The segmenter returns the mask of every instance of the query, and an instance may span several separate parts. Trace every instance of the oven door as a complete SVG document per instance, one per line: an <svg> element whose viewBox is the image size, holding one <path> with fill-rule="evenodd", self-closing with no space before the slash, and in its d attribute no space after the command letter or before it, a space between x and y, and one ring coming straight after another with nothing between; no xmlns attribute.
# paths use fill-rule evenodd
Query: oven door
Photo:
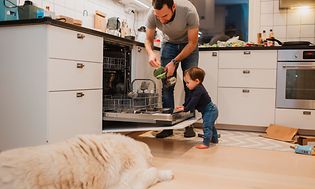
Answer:
<svg viewBox="0 0 315 189"><path fill-rule="evenodd" d="M277 89L276 108L284 108L307 109L315 109L315 62L278 62L277 79Z"/></svg>

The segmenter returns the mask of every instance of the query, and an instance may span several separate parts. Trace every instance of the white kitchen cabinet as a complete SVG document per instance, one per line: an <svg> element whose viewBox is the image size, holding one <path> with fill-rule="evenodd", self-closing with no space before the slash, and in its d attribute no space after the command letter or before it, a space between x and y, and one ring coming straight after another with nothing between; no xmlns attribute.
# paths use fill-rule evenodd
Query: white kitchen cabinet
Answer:
<svg viewBox="0 0 315 189"><path fill-rule="evenodd" d="M103 38L54 26L46 24L40 24L36 25L28 25L20 26L2 27L0 31L0 55L1 59L0 70L0 84L1 88L0 109L0 151L12 148L42 144L60 141L78 134L94 134L102 132L102 70Z"/></svg>
<svg viewBox="0 0 315 189"><path fill-rule="evenodd" d="M217 89L218 83L218 70L219 56L219 52L217 51L200 51L199 54L199 64L198 66L204 70L206 75L205 76L203 83L203 84L211 98L214 103L217 104L217 97L218 93Z"/></svg>
<svg viewBox="0 0 315 189"><path fill-rule="evenodd" d="M230 51L220 51L219 58L218 89L218 101L219 115L217 123L224 124L238 125L255 126L267 126L275 121L275 99L277 55L277 50L254 50L250 51L232 50Z"/></svg>
<svg viewBox="0 0 315 189"><path fill-rule="evenodd" d="M296 128L302 129L315 130L315 110L311 110L293 109L276 109L276 118L275 123L281 125Z"/></svg>
<svg viewBox="0 0 315 189"><path fill-rule="evenodd" d="M229 50L225 51L220 51L220 61L219 68L244 68L251 69L249 68L260 69L276 69L277 64L276 66L275 62L277 59L277 51L275 50Z"/></svg>
<svg viewBox="0 0 315 189"><path fill-rule="evenodd" d="M219 112L218 123L223 124L239 125L256 126L267 126L271 123L274 123L275 96L275 89L265 89L243 88L218 88L218 100Z"/></svg>
<svg viewBox="0 0 315 189"><path fill-rule="evenodd" d="M276 70L250 69L220 69L218 82L218 86L223 87L242 87L261 88L275 88L276 86Z"/></svg>

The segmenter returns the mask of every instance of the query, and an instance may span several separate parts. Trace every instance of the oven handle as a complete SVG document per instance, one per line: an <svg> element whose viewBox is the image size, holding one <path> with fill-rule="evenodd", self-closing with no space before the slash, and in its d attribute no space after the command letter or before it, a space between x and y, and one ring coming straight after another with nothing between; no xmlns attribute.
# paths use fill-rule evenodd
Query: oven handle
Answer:
<svg viewBox="0 0 315 189"><path fill-rule="evenodd" d="M284 65L281 67L286 68L314 68L315 70L315 65Z"/></svg>

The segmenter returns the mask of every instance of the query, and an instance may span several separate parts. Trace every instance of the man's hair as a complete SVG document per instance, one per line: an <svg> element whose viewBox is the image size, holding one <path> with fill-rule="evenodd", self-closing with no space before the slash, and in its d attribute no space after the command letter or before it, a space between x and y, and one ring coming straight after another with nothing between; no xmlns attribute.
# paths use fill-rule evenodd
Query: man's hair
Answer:
<svg viewBox="0 0 315 189"><path fill-rule="evenodd" d="M164 4L166 4L168 7L169 8L171 9L174 4L174 1L172 0L152 0L152 5L154 9L161 10Z"/></svg>
<svg viewBox="0 0 315 189"><path fill-rule="evenodd" d="M201 83L203 82L205 75L205 74L204 70L198 67L192 67L190 68L186 70L185 69L184 75L188 74L192 80L194 80L198 79L200 82Z"/></svg>

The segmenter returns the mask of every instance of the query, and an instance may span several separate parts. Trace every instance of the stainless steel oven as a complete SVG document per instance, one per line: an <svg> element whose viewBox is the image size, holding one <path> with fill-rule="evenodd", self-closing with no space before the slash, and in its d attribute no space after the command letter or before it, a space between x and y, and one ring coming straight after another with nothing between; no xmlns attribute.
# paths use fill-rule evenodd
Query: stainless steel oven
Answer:
<svg viewBox="0 0 315 189"><path fill-rule="evenodd" d="M297 50L279 50L278 53L277 83L276 106L278 108L306 109L315 109L315 49L299 49Z"/></svg>

